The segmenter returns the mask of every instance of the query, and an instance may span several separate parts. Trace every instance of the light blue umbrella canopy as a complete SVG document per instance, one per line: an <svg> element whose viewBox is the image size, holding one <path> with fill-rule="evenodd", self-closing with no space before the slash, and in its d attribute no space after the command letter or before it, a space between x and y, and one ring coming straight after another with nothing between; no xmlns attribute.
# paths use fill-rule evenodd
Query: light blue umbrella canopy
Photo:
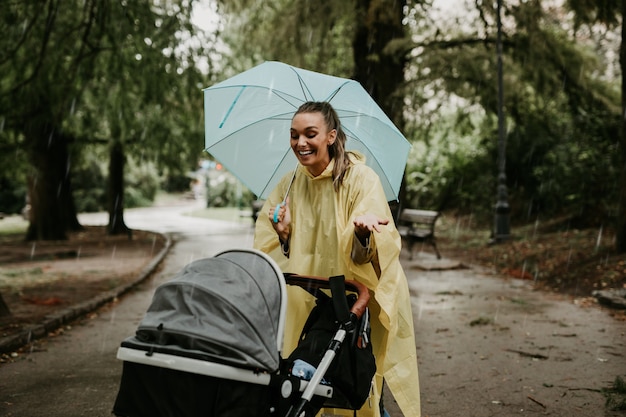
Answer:
<svg viewBox="0 0 626 417"><path fill-rule="evenodd" d="M219 161L259 198L266 198L282 177L297 166L297 160L290 147L290 130L293 114L301 104L307 101L329 101L337 112L347 137L346 148L360 152L365 156L367 165L374 169L379 176L388 201L397 200L399 190L411 144L357 81L306 70L278 62L269 61L203 90L205 111L205 150Z"/></svg>

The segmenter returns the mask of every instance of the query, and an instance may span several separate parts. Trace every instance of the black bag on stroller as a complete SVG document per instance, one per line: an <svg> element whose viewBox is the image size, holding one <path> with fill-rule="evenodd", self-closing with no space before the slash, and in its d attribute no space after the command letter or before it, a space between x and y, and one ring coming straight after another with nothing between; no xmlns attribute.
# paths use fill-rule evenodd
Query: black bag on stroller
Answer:
<svg viewBox="0 0 626 417"><path fill-rule="evenodd" d="M311 312L302 330L298 345L288 358L287 363L292 367L294 362L300 360L317 368L328 350L338 348L336 356L324 373L324 381L334 387L333 398L327 399L318 397L312 399L306 415L312 415L323 407L359 410L370 394L372 380L376 371L376 365L370 341L371 330L367 306L358 316L349 312L357 300L355 293L347 294L343 275L329 278L332 297L319 289L312 291L316 298L316 305ZM333 347L334 337L339 328L346 330L346 337L339 347Z"/></svg>
<svg viewBox="0 0 626 417"><path fill-rule="evenodd" d="M358 409L363 405L369 395L371 387L371 382L376 370L375 359L369 339L369 323L367 317L357 322L354 331L348 334L337 356L326 373L324 378L345 398L345 402L339 399L325 401L325 407ZM293 363L297 358L317 367L337 329L337 321L331 298L325 295L319 295L316 306L311 313L303 329L299 345L288 358L288 362ZM353 303L354 297L349 295L349 300Z"/></svg>

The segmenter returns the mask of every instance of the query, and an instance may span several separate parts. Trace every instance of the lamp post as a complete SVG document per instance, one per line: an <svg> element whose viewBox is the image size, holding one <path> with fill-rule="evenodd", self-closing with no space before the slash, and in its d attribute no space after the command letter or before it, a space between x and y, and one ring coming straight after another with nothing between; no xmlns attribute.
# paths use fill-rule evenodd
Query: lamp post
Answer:
<svg viewBox="0 0 626 417"><path fill-rule="evenodd" d="M506 174L505 170L506 154L506 143L503 106L503 86L502 53L502 35L501 6L502 0L497 0L497 82L498 91L497 95L498 129L498 173L497 200L495 206L495 227L492 238L492 243L496 243L501 242L510 238L510 221L509 216L510 210L508 202L508 193L506 183Z"/></svg>

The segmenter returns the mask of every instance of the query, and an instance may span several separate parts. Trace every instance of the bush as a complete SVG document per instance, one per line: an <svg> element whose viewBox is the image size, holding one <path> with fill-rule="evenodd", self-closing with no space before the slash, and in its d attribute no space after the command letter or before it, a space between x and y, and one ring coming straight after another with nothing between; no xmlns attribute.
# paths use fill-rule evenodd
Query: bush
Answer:
<svg viewBox="0 0 626 417"><path fill-rule="evenodd" d="M125 178L125 207L127 208L148 206L152 204L160 187L161 180L156 165L152 162L143 161L143 164L138 164L134 159L129 157L126 165Z"/></svg>
<svg viewBox="0 0 626 417"><path fill-rule="evenodd" d="M8 214L19 214L24 206L25 205L27 192L25 184L19 182L13 179L4 176L0 178L0 212Z"/></svg>

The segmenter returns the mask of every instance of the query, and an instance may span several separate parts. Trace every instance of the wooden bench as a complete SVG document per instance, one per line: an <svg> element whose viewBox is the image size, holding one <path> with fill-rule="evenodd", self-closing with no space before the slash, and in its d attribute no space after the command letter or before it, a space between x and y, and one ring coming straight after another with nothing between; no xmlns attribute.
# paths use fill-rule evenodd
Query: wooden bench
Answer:
<svg viewBox="0 0 626 417"><path fill-rule="evenodd" d="M403 209L398 219L398 223L397 227L402 239L408 246L410 254L410 259L413 259L413 249L416 244L421 242L429 244L434 248L437 259L442 259L436 244L435 229L435 224L440 214L439 212L430 210L408 209Z"/></svg>

